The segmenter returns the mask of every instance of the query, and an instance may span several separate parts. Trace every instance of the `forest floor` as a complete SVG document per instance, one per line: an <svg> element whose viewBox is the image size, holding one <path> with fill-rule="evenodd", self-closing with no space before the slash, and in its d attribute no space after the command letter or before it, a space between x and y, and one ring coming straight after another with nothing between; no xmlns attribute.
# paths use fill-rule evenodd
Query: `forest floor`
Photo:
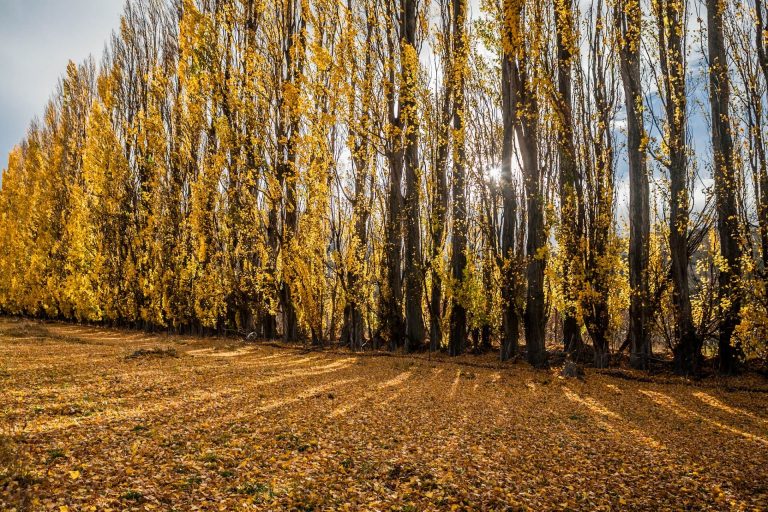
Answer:
<svg viewBox="0 0 768 512"><path fill-rule="evenodd" d="M587 370L585 380L563 379L557 369L535 371L522 362L500 366L492 355L457 359L420 357L373 357L341 352L312 352L230 340L164 336L70 325L0 320L0 510L291 510L766 510L768 499L768 381L756 375L692 382L674 378L632 380Z"/></svg>

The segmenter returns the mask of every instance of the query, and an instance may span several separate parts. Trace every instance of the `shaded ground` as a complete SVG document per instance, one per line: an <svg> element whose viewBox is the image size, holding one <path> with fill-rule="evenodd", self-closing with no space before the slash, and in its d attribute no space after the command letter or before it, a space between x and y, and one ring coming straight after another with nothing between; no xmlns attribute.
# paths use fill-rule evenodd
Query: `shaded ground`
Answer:
<svg viewBox="0 0 768 512"><path fill-rule="evenodd" d="M228 341L165 337L76 326L0 321L0 427L22 464L0 483L0 509L87 510L534 510L762 510L768 503L768 383L755 377L731 381L757 390L729 392L710 381L694 385L683 381L660 383L631 381L587 371L586 381L561 379L557 370L535 371L521 363L496 368L493 357L466 359L488 363L488 369L423 358L374 357L301 351Z"/></svg>

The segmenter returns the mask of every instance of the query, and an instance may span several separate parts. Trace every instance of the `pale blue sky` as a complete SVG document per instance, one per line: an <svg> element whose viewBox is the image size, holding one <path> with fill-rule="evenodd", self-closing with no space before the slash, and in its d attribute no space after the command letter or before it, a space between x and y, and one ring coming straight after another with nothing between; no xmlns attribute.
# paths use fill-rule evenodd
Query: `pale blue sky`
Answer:
<svg viewBox="0 0 768 512"><path fill-rule="evenodd" d="M45 105L54 90L58 79L64 72L69 59L79 63L91 53L99 59L112 30L119 26L119 17L125 0L0 0L0 169L5 168L9 150L23 138L30 122L36 116L41 116Z"/></svg>

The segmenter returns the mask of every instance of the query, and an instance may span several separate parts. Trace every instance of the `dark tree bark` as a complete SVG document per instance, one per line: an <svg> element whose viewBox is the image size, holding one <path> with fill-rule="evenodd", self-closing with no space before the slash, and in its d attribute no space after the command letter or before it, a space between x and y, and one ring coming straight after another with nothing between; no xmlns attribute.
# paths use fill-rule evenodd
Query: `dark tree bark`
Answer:
<svg viewBox="0 0 768 512"><path fill-rule="evenodd" d="M544 201L538 159L538 149L536 145L536 121L524 121L523 124L528 125L524 131L526 135L518 138L521 142L520 146L523 162L528 220L527 224L528 234L526 247L527 267L527 284L525 320L526 344L528 361L533 365L538 367L547 365L547 354L545 348L545 334L546 318L544 288L544 273L546 262L543 252L546 246L546 235L544 227Z"/></svg>
<svg viewBox="0 0 768 512"><path fill-rule="evenodd" d="M405 334L405 325L402 309L402 259L403 245L402 238L403 218L402 213L403 199L401 190L403 169L403 147L399 133L402 128L400 115L402 111L398 107L395 95L396 74L394 60L396 40L394 30L386 30L386 53L389 57L387 79L385 90L388 113L388 121L393 129L389 137L386 154L389 170L389 179L387 197L386 239L385 248L386 272L386 286L383 291L382 310L382 326L389 340L389 349L393 350L402 345ZM393 8L394 2L386 2L386 16L390 19L395 19Z"/></svg>
<svg viewBox="0 0 768 512"><path fill-rule="evenodd" d="M512 102L511 81L511 70L513 65L511 55L505 50L502 56L502 105L503 127L502 157L500 181L503 205L503 219L501 240L502 258L502 297L503 318L501 351L500 356L503 362L517 354L519 341L519 312L517 304L517 294L519 277L514 266L516 262L515 246L518 209L512 173L512 168L514 128L514 106Z"/></svg>
<svg viewBox="0 0 768 512"><path fill-rule="evenodd" d="M278 126L278 149L280 161L278 172L278 177L283 195L283 229L281 242L283 249L290 244L298 226L298 220L296 198L296 164L297 154L296 147L299 128L299 117L293 112L281 114ZM283 43L283 56L285 64L283 82L293 84L301 74L304 62L304 27L305 21L300 3L295 0L289 0L286 4L284 24L285 32ZM283 340L290 342L298 340L298 322L291 289L287 282L281 282L280 295L283 319ZM283 110L281 97L281 110Z"/></svg>
<svg viewBox="0 0 768 512"><path fill-rule="evenodd" d="M404 334L404 322L402 314L402 277L401 273L402 257L402 197L401 188L402 170L401 161L396 155L402 151L396 150L390 156L390 171L387 204L388 215L386 230L386 261L387 287L384 300L384 326L390 341L390 350L401 345Z"/></svg>
<svg viewBox="0 0 768 512"><path fill-rule="evenodd" d="M660 63L664 93L664 106L667 126L666 141L669 153L667 164L670 176L670 226L669 243L673 289L673 303L676 319L674 357L677 372L685 374L697 373L700 367L702 342L693 323L689 283L689 253L688 249L689 223L688 163L686 141L686 113L687 105L686 90L685 57L683 45L685 28L685 10L680 0L665 0L658 2L656 9Z"/></svg>
<svg viewBox="0 0 768 512"><path fill-rule="evenodd" d="M736 351L732 344L732 335L739 322L741 302L741 293L739 280L741 251L736 193L737 179L733 156L733 141L729 115L730 87L727 58L724 44L723 23L724 0L707 0L708 53L709 57L709 84L715 189L721 257L726 261L719 274L719 368L721 372L732 373L736 368Z"/></svg>
<svg viewBox="0 0 768 512"><path fill-rule="evenodd" d="M577 44L573 40L573 7L570 0L555 0L556 8L557 86L557 107L559 120L557 145L560 168L560 214L562 249L564 253L562 275L565 308L562 313L563 317L562 325L564 351L577 352L582 348L581 328L577 316L578 289L572 277L581 273L577 263L582 256L580 252L584 226L583 194L578 174L573 130L574 122L573 117L572 80L571 75L573 62L572 45Z"/></svg>
<svg viewBox="0 0 768 512"><path fill-rule="evenodd" d="M273 260L272 262L265 262L265 265L273 275L278 273L273 262L276 259L279 248L278 228L279 205L278 201L273 200L269 206L267 230L267 241L270 253ZM267 339L272 339L277 338L277 319L275 314L269 310L261 317L261 328L262 336Z"/></svg>
<svg viewBox="0 0 768 512"><path fill-rule="evenodd" d="M753 180L756 193L756 204L758 227L760 238L760 253L763 263L762 273L765 280L768 280L768 155L766 155L765 140L763 133L762 95L753 87L750 96L749 129L751 133L750 140L750 148L753 156L750 163L753 173Z"/></svg>
<svg viewBox="0 0 768 512"><path fill-rule="evenodd" d="M758 206L757 210L759 231L761 236L761 254L763 262L763 277L768 288L768 170L766 166L767 159L763 142L762 119L756 116L755 136L759 162L759 176L757 182L759 189ZM764 78L764 83L768 85L768 54L765 47L768 32L766 32L765 19L768 14L763 4L763 0L755 0L755 12L756 16L755 39L758 57L758 62ZM763 100L758 92L753 91L754 103L761 105Z"/></svg>
<svg viewBox="0 0 768 512"><path fill-rule="evenodd" d="M614 199L614 146L611 126L611 116L615 107L612 103L614 91L608 89L610 64L605 58L602 49L605 45L602 23L598 22L590 41L590 69L593 85L590 90L594 112L590 118L595 120L582 123L591 132L587 140L591 142L592 154L581 172L587 177L586 185L591 194L587 202L587 222L585 279L595 293L585 294L583 301L585 323L594 346L594 365L599 368L608 366L610 359L609 345L610 313L608 300L610 295L610 270L605 268L605 260L609 253L611 236L613 231Z"/></svg>
<svg viewBox="0 0 768 512"><path fill-rule="evenodd" d="M448 160L450 139L452 91L453 85L451 69L451 44L445 44L443 50L443 79L441 105L435 166L433 171L434 181L434 200L432 216L432 258L433 266L437 265L442 256L446 227L446 216L448 208L448 188L446 174ZM443 334L441 325L443 310L442 279L439 271L433 271L432 276L430 304L430 351L436 351L440 349ZM445 32L450 33L452 29L448 13L450 4L448 0L442 1Z"/></svg>
<svg viewBox="0 0 768 512"><path fill-rule="evenodd" d="M614 8L614 20L619 38L619 49L620 67L627 120L627 148L629 168L629 182L630 193L629 204L630 236L629 245L630 303L628 336L630 345L630 364L635 368L647 370L651 353L649 332L649 281L648 273L650 226L649 181L647 173L645 142L646 136L642 114L643 95L640 71L640 50L642 13L639 0L620 0Z"/></svg>
<svg viewBox="0 0 768 512"><path fill-rule="evenodd" d="M404 167L406 194L404 206L406 236L405 241L405 288L406 332L405 349L409 352L420 350L424 342L425 330L422 308L423 288L421 235L419 213L421 197L419 159L419 128L416 97L419 65L416 36L417 22L417 0L403 0L401 55L403 70L403 79L400 95L400 115L404 132Z"/></svg>
<svg viewBox="0 0 768 512"><path fill-rule="evenodd" d="M453 71L454 93L453 127L455 136L454 145L452 192L453 199L452 208L453 221L452 240L452 255L451 268L453 281L456 286L461 286L464 281L464 276L467 263L466 253L467 243L466 180L466 155L464 135L465 99L464 95L467 52L464 27L466 19L466 0L453 0L453 34L454 62ZM453 296L451 310L449 352L452 356L461 354L465 349L466 327L466 310L463 304Z"/></svg>
<svg viewBox="0 0 768 512"><path fill-rule="evenodd" d="M762 0L755 0L755 13L756 17L755 36L755 40L758 57L758 61L766 83L768 85L768 54L765 47L766 41L768 38L768 34L766 34L765 18L767 13Z"/></svg>
<svg viewBox="0 0 768 512"><path fill-rule="evenodd" d="M366 191L371 174L369 167L371 160L370 145L365 135L357 132L366 130L369 117L373 76L373 67L372 52L367 51L365 57L362 80L365 85L360 99L361 113L358 123L363 126L350 126L350 136L353 141L352 160L354 168L354 196L352 205L354 226L354 249L358 252L354 257L359 265L363 260L368 246L367 227L370 214L369 200ZM364 323L362 306L359 302L357 290L360 278L356 267L349 272L348 279L347 302L344 309L344 323L342 329L342 342L354 350L362 348ZM372 37L373 25L366 7L366 40L370 41ZM355 90L358 70L354 60L350 82L351 88ZM349 111L350 119L354 119L356 98L353 92ZM348 0L348 9L352 12L352 0Z"/></svg>
<svg viewBox="0 0 768 512"><path fill-rule="evenodd" d="M527 279L526 304L524 319L528 362L537 367L546 366L548 361L545 346L546 313L545 308L544 281L546 237L544 225L544 196L542 188L538 149L539 125L539 108L534 81L530 74L534 69L524 43L525 27L523 4L505 0L504 5L505 22L503 46L505 51L510 52L510 100L514 129L518 145L518 151L522 164L527 216L526 256L527 260L526 275Z"/></svg>

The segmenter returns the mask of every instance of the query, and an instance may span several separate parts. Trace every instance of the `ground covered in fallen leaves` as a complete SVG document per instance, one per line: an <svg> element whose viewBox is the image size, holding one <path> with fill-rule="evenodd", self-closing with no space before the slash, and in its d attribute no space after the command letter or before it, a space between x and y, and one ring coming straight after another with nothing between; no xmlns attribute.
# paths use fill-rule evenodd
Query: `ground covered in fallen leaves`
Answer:
<svg viewBox="0 0 768 512"><path fill-rule="evenodd" d="M584 381L559 377L558 369L536 372L523 363L499 366L492 355L455 360L430 357L374 357L341 352L312 352L237 341L154 335L77 326L1 320L0 325L0 400L3 442L0 448L0 510L377 510L764 510L768 503L768 382L757 376L695 382L666 378L663 383L632 380L588 371Z"/></svg>

